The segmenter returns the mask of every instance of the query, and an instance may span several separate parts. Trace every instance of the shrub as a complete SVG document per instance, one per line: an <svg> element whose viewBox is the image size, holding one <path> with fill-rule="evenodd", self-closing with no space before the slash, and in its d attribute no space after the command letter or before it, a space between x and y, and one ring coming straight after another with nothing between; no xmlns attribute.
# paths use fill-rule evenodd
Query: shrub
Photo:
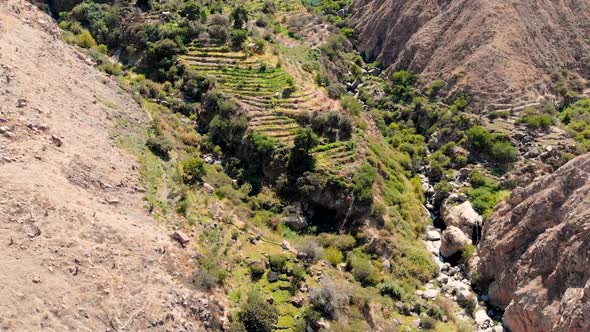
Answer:
<svg viewBox="0 0 590 332"><path fill-rule="evenodd" d="M324 250L324 259L330 263L331 265L336 266L341 263L342 263L344 257L341 251L338 249L334 247L329 247Z"/></svg>
<svg viewBox="0 0 590 332"><path fill-rule="evenodd" d="M403 299L403 289L397 283L393 282L386 282L381 284L380 284L379 288L381 295L388 296L397 301L399 301Z"/></svg>
<svg viewBox="0 0 590 332"><path fill-rule="evenodd" d="M310 238L306 238L299 242L295 246L298 251L305 254L308 259L312 261L315 261L321 257L323 252L323 248L318 245L316 241Z"/></svg>
<svg viewBox="0 0 590 332"><path fill-rule="evenodd" d="M478 169L475 169L471 171L469 176L471 185L475 188L486 185L489 181L487 177Z"/></svg>
<svg viewBox="0 0 590 332"><path fill-rule="evenodd" d="M241 307L237 315L239 323L243 326L244 330L248 332L273 332L278 319L278 312L276 308L260 297L260 294L254 291L250 291L247 300Z"/></svg>
<svg viewBox="0 0 590 332"><path fill-rule="evenodd" d="M432 81L428 89L427 94L430 98L432 98L436 97L445 84L445 82L441 80L436 80Z"/></svg>
<svg viewBox="0 0 590 332"><path fill-rule="evenodd" d="M276 6L274 2L274 1L269 0L265 0L263 4L262 12L266 14L272 14L276 12Z"/></svg>
<svg viewBox="0 0 590 332"><path fill-rule="evenodd" d="M249 267L251 276L255 279L258 278L263 275L266 270L264 263L260 261L255 261L251 263L250 263Z"/></svg>
<svg viewBox="0 0 590 332"><path fill-rule="evenodd" d="M355 198L358 203L368 204L372 204L373 198L373 185L377 174L376 171L370 164L367 163L362 166L361 170L357 173L353 179L354 186L353 191L355 195Z"/></svg>
<svg viewBox="0 0 590 332"><path fill-rule="evenodd" d="M341 98L341 104L343 108L352 114L356 116L359 116L363 108L362 106L353 96L349 95L343 95Z"/></svg>
<svg viewBox="0 0 590 332"><path fill-rule="evenodd" d="M85 30L76 36L76 43L79 47L86 48L92 48L96 46L96 42L93 37L89 31Z"/></svg>
<svg viewBox="0 0 590 332"><path fill-rule="evenodd" d="M350 250L355 247L356 242L355 238L351 235L347 234L338 234L340 235L325 233L321 233L316 238L319 244L323 247L334 247L341 251L346 251Z"/></svg>
<svg viewBox="0 0 590 332"><path fill-rule="evenodd" d="M242 29L244 25L244 23L246 23L248 19L248 12L243 6L239 5L233 10L233 11L230 16L231 18L234 22L233 24L234 28L238 29Z"/></svg>
<svg viewBox="0 0 590 332"><path fill-rule="evenodd" d="M488 130L481 126L474 126L467 130L466 135L467 133L467 138L469 143L475 150L479 151L483 151L489 148L493 142L493 136Z"/></svg>
<svg viewBox="0 0 590 332"><path fill-rule="evenodd" d="M436 321L435 319L431 317L426 315L422 315L420 319L420 326L424 329L428 330L432 330L434 329L436 325Z"/></svg>
<svg viewBox="0 0 590 332"><path fill-rule="evenodd" d="M225 43L229 40L230 33L227 27L220 25L212 25L208 27L207 31L209 35L215 42L220 43Z"/></svg>
<svg viewBox="0 0 590 332"><path fill-rule="evenodd" d="M467 264L473 255L474 255L477 248L475 245L471 244L467 244L463 246L462 251L462 259L463 263Z"/></svg>
<svg viewBox="0 0 590 332"><path fill-rule="evenodd" d="M102 63L99 67L99 69L110 75L114 75L116 76L121 74L122 72L122 67L121 65L117 63L113 63L109 61Z"/></svg>
<svg viewBox="0 0 590 332"><path fill-rule="evenodd" d="M355 279L359 282L364 286L374 285L377 281L377 271L369 259L366 255L359 253L352 253L348 255L347 264L353 275Z"/></svg>
<svg viewBox="0 0 590 332"><path fill-rule="evenodd" d="M203 159L199 157L193 157L182 162L183 176L183 181L186 183L191 185L201 181L201 179L205 174L205 163Z"/></svg>
<svg viewBox="0 0 590 332"><path fill-rule="evenodd" d="M165 159L169 158L169 152L173 150L173 145L170 140L163 136L157 136L155 137L151 137L147 140L146 145L153 153L162 158Z"/></svg>
<svg viewBox="0 0 590 332"><path fill-rule="evenodd" d="M511 143L507 142L497 142L492 145L491 150L491 154L492 158L500 162L513 162L517 160L517 150Z"/></svg>
<svg viewBox="0 0 590 332"><path fill-rule="evenodd" d="M184 96L190 100L198 102L202 100L203 95L207 93L212 86L212 82L206 77L201 75L194 71L188 70L184 76L184 83L183 88Z"/></svg>
<svg viewBox="0 0 590 332"><path fill-rule="evenodd" d="M263 39L259 39L255 41L254 46L254 52L258 54L263 54L265 50L266 45L266 41Z"/></svg>
<svg viewBox="0 0 590 332"><path fill-rule="evenodd" d="M343 84L339 83L333 83L326 87L326 88L329 98L333 99L337 99L341 97L345 92L346 94L346 88Z"/></svg>
<svg viewBox="0 0 590 332"><path fill-rule="evenodd" d="M332 320L337 318L343 309L348 299L342 290L337 289L331 279L326 279L319 288L315 288L310 291L310 295L309 297L312 308L324 317Z"/></svg>
<svg viewBox="0 0 590 332"><path fill-rule="evenodd" d="M193 274L192 278L192 282L195 287L200 290L208 291L219 285L223 285L227 277L227 272L223 266L220 262L216 257L204 257L199 260L199 269Z"/></svg>
<svg viewBox="0 0 590 332"><path fill-rule="evenodd" d="M553 119L551 115L545 114L540 115L536 114L529 114L531 115L526 115L519 119L519 122L524 124L531 128L532 128L538 129L536 128L548 129L552 124L553 126Z"/></svg>
<svg viewBox="0 0 590 332"><path fill-rule="evenodd" d="M279 272L283 271L285 267L287 262L287 258L285 255L277 254L275 255L271 255L269 258L269 263L271 270Z"/></svg>

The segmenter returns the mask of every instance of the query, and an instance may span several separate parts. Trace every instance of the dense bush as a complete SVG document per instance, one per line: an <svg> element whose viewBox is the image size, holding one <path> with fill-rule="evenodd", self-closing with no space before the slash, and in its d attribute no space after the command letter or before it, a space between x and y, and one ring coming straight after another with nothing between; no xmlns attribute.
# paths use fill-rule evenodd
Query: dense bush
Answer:
<svg viewBox="0 0 590 332"><path fill-rule="evenodd" d="M202 97L212 88L212 82L206 77L201 75L193 70L185 71L184 80L183 91L186 98L190 100L198 102L202 101Z"/></svg>
<svg viewBox="0 0 590 332"><path fill-rule="evenodd" d="M192 157L182 162L183 176L183 181L187 184L191 185L201 181L202 178L205 174L205 163L203 159L199 157Z"/></svg>
<svg viewBox="0 0 590 332"><path fill-rule="evenodd" d="M370 260L367 256L359 252L353 252L348 255L347 260L347 266L350 270L356 280L365 286L374 285L378 282L378 276L377 269L373 265Z"/></svg>
<svg viewBox="0 0 590 332"><path fill-rule="evenodd" d="M359 116L363 108L361 104L354 97L350 95L343 95L341 98L341 104L343 108L352 114L356 116Z"/></svg>
<svg viewBox="0 0 590 332"><path fill-rule="evenodd" d="M232 331L261 332L271 332L275 330L275 325L278 320L278 312L276 308L263 299L260 294L252 290L248 295L247 301L241 306L237 316L238 317L237 322L240 326L232 326Z"/></svg>
<svg viewBox="0 0 590 332"><path fill-rule="evenodd" d="M241 48L243 43L247 40L248 36L248 32L246 30L240 29L234 29L231 33L231 39L233 47L237 48Z"/></svg>
<svg viewBox="0 0 590 332"><path fill-rule="evenodd" d="M530 115L525 115L519 119L519 122L524 124L531 128L536 128L548 129L553 123L553 117L548 114L528 114Z"/></svg>
<svg viewBox="0 0 590 332"><path fill-rule="evenodd" d="M279 254L275 254L277 255L271 255L269 258L269 263L271 270L279 272L282 272L285 268L287 261L287 256Z"/></svg>
<svg viewBox="0 0 590 332"><path fill-rule="evenodd" d="M324 259L329 262L332 266L336 266L339 264L343 262L344 257L341 251L338 249L334 247L329 247L325 249L324 250Z"/></svg>
<svg viewBox="0 0 590 332"><path fill-rule="evenodd" d="M373 186L377 174L375 170L372 166L367 163L363 165L359 172L357 173L353 179L354 186L353 191L355 195L355 201L359 204L364 204L371 205L373 200Z"/></svg>
<svg viewBox="0 0 590 332"><path fill-rule="evenodd" d="M386 282L379 285L379 289L381 294L385 296L388 296L397 301L399 301L403 300L403 296L404 292L401 286L394 282Z"/></svg>
<svg viewBox="0 0 590 332"><path fill-rule="evenodd" d="M505 140L505 138L497 134L493 134L483 127L479 126L473 126L467 132L467 138L470 145L474 150L480 153L488 154L493 160L504 163L517 161L518 151L510 142Z"/></svg>
<svg viewBox="0 0 590 332"><path fill-rule="evenodd" d="M570 105L564 109L560 116L561 121L566 127L567 132L578 142L577 148L580 153L584 153L590 150L590 98L580 100Z"/></svg>
<svg viewBox="0 0 590 332"><path fill-rule="evenodd" d="M76 43L79 47L86 48L91 48L96 46L96 42L91 34L87 31L83 31L83 32L77 35L76 38Z"/></svg>
<svg viewBox="0 0 590 332"><path fill-rule="evenodd" d="M173 144L170 139L169 139L164 136L154 136L156 137L151 137L147 140L146 145L153 153L160 157L164 159L169 159L169 153L173 148Z"/></svg>
<svg viewBox="0 0 590 332"><path fill-rule="evenodd" d="M332 247L339 249L341 251L346 251L350 250L354 248L356 244L356 239L352 235L348 234L339 234L321 233L316 237L317 241L323 248Z"/></svg>
<svg viewBox="0 0 590 332"><path fill-rule="evenodd" d="M497 161L505 163L509 162L513 162L517 160L518 151L511 143L507 142L494 142L491 148L491 157Z"/></svg>

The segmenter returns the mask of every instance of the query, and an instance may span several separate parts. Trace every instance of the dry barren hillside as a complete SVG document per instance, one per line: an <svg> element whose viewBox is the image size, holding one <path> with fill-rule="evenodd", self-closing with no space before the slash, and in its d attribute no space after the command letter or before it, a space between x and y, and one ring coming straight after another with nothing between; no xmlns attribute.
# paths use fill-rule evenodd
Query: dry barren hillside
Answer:
<svg viewBox="0 0 590 332"><path fill-rule="evenodd" d="M173 242L144 210L135 159L118 148L109 136L116 124L127 123L129 130L136 127L138 136L148 119L146 113L107 76L97 71L72 48L61 41L57 27L51 18L23 0L0 1L0 249L0 331L64 331L182 330L201 330L200 317L209 310L202 305L208 300L187 288L176 278L185 272L190 253Z"/></svg>
<svg viewBox="0 0 590 332"><path fill-rule="evenodd" d="M369 57L379 59L384 65L399 69L406 69L423 74L426 79L443 79L452 85L452 92L467 89L487 104L536 101L540 95L550 94L550 74L565 67L587 76L590 50L590 4L589 0L563 1L541 0L521 0L509 2L498 0L421 0L417 1L395 0L355 0L352 9L353 13L352 22L358 33L358 48Z"/></svg>

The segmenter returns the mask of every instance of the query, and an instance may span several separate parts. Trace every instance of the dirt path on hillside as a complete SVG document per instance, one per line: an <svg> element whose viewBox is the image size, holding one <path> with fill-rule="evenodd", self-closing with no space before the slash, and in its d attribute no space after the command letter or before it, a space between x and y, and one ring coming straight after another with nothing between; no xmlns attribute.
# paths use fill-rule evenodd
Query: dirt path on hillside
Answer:
<svg viewBox="0 0 590 332"><path fill-rule="evenodd" d="M203 330L204 321L209 325L218 307L208 303L212 300L182 285L190 271L190 250L181 248L168 237L169 232L156 224L144 209L135 158L118 148L108 136L116 121L127 121L129 126L143 132L148 120L142 108L111 79L96 70L76 51L58 38L59 30L49 17L30 4L19 0L7 0L0 3L0 330L17 331L112 331L161 330L186 331Z"/></svg>

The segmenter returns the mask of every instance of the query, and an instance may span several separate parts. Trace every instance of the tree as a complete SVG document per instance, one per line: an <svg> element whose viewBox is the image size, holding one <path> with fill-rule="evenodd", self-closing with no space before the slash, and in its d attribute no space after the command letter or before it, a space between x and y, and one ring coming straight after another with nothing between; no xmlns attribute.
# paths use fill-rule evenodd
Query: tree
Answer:
<svg viewBox="0 0 590 332"><path fill-rule="evenodd" d="M185 97L189 99L197 102L201 101L204 94L208 92L212 85L210 81L207 77L201 75L194 71L191 70L186 72L184 79L185 82L183 88L184 93Z"/></svg>
<svg viewBox="0 0 590 332"><path fill-rule="evenodd" d="M308 171L312 171L314 167L314 161L313 157L310 153L310 150L318 144L319 140L316 134L309 128L305 128L299 132L294 141L294 145L291 151L288 167L288 173L291 181L295 181L304 173Z"/></svg>
<svg viewBox="0 0 590 332"><path fill-rule="evenodd" d="M242 29L244 25L245 21L246 23L248 19L248 12L244 7L240 5L241 6L237 6L231 14L230 16L231 18L234 22L233 24L234 28L238 29Z"/></svg>
<svg viewBox="0 0 590 332"><path fill-rule="evenodd" d="M199 5L193 0L187 2L181 12L182 16L187 18L192 21L199 19L201 19L204 14L204 13Z"/></svg>
<svg viewBox="0 0 590 332"><path fill-rule="evenodd" d="M240 48L245 41L247 40L248 36L248 34L246 30L242 29L236 29L232 31L231 36L232 34L231 39L233 47L238 48Z"/></svg>

